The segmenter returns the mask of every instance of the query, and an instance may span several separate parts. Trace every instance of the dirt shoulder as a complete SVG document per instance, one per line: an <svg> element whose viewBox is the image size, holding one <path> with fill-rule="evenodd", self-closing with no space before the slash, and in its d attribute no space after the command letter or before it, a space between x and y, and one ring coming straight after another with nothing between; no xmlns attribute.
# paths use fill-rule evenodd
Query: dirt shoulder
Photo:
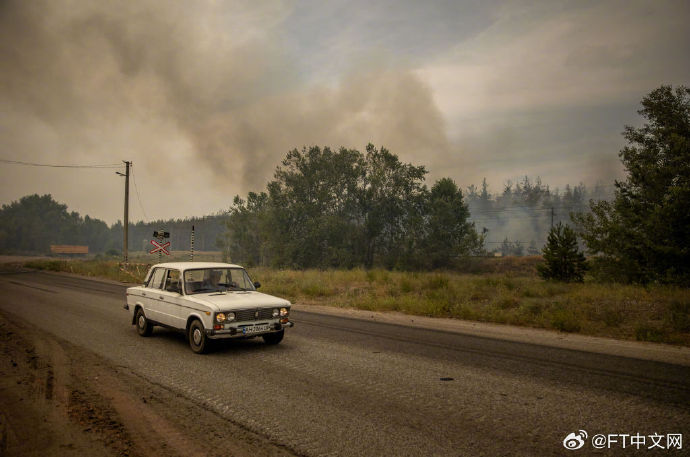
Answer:
<svg viewBox="0 0 690 457"><path fill-rule="evenodd" d="M0 456L85 456L282 456L293 455L281 446L224 419L175 392L147 381L124 367L116 366L86 350L42 332L13 316L0 313Z"/></svg>

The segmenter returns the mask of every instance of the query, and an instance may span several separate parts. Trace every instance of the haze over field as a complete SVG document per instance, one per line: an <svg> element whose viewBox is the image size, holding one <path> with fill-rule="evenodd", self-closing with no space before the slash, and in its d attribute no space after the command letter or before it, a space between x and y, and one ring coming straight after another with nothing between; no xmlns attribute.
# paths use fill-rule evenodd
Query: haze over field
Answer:
<svg viewBox="0 0 690 457"><path fill-rule="evenodd" d="M607 183L622 175L617 152L625 142L620 134L625 123L638 124L636 113L642 96L661 84L688 84L690 69L689 3L683 1L633 2L433 2L283 2L165 1L91 2L72 0L0 1L0 159L50 164L113 164L132 159L137 188L148 219L209 214L230 206L233 195L262 189L286 151L311 144L363 149L368 142L385 146L404 160L428 166L431 181L449 175L463 188L486 177L494 193L506 182L528 174L554 186L601 181ZM112 223L122 217L122 180L109 169L65 169L30 167L0 163L0 203L8 203L30 193L49 193L75 210ZM132 221L144 218L133 187L130 203Z"/></svg>

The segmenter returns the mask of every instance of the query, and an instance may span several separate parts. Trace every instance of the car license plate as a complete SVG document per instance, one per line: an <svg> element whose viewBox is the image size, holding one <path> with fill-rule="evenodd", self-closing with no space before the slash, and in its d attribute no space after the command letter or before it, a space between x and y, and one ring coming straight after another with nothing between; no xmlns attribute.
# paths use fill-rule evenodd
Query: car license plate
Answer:
<svg viewBox="0 0 690 457"><path fill-rule="evenodd" d="M266 332L270 330L270 328L269 324L262 324L264 325L259 325L249 326L243 327L242 330L243 334L247 335L248 334L252 334L257 333Z"/></svg>

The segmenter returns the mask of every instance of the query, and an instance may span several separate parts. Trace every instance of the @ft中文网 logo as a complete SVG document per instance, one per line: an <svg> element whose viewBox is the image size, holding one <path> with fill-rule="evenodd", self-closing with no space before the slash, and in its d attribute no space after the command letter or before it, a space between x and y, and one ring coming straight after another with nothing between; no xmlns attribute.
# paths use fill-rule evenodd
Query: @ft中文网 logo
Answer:
<svg viewBox="0 0 690 457"><path fill-rule="evenodd" d="M571 450L575 450L579 449L583 447L588 436L586 431L580 429L577 434L573 432L566 436L563 441L563 445L566 449Z"/></svg>

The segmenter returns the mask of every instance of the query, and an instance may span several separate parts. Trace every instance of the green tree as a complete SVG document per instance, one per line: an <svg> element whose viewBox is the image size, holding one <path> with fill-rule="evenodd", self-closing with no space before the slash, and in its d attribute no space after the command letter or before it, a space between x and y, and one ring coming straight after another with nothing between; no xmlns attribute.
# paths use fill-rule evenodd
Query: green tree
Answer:
<svg viewBox="0 0 690 457"><path fill-rule="evenodd" d="M359 191L359 211L363 219L364 251L363 264L367 267L372 267L378 260L388 267L401 266L402 257L406 256L410 245L414 245L420 222L420 217L426 189L423 183L427 172L424 166L416 166L401 162L397 155L390 153L386 148L376 149L373 144L368 144L363 168L362 181ZM408 249L402 249L407 244Z"/></svg>
<svg viewBox="0 0 690 457"><path fill-rule="evenodd" d="M442 179L429 191L424 184L426 172L424 167L401 162L399 158L384 148L377 149L369 143L365 155L354 149L342 148L336 151L316 146L290 151L277 169L266 193L250 194L246 202L237 196L229 215L228 230L219 243L229 257L245 263L269 264L281 267L312 268L375 266L404 269L434 267L448 267L455 258L481 248L481 238L468 220L469 212L458 186L450 179Z"/></svg>
<svg viewBox="0 0 690 457"><path fill-rule="evenodd" d="M661 86L642 99L642 109L637 112L647 120L641 128L626 126L623 134L629 144L619 153L627 174L627 180L616 183L615 199L611 202L590 203L591 213L574 215L589 251L609 266L608 271L615 272L620 279L638 282L660 281L690 284L690 185L690 88L681 86L673 90L671 86Z"/></svg>
<svg viewBox="0 0 690 457"><path fill-rule="evenodd" d="M429 258L432 268L449 268L457 257L464 256L481 248L482 243L475 229L474 224L468 221L470 213L468 207L464 202L462 192L451 178L442 178L433 185L428 197L428 224L425 248L425 255Z"/></svg>
<svg viewBox="0 0 690 457"><path fill-rule="evenodd" d="M249 266L260 265L264 263L265 232L266 228L265 220L268 195L264 192L259 193L249 192L246 202L237 195L234 199L233 205L230 209L226 224L228 229L223 237L219 237L218 244L227 260Z"/></svg>
<svg viewBox="0 0 690 457"><path fill-rule="evenodd" d="M3 205L0 211L0 238L3 242L0 249L6 252L21 252L48 253L50 244L86 244L87 240L82 237L83 221L77 212L67 212L67 206L54 201L51 195L42 195L34 194L22 198L8 205Z"/></svg>
<svg viewBox="0 0 690 457"><path fill-rule="evenodd" d="M537 266L538 272L541 277L548 280L551 279L568 282L582 282L584 278L584 274L587 269L586 259L583 253L579 251L577 240L577 236L574 230L568 226L559 223L550 230L547 242L542 251L545 263Z"/></svg>
<svg viewBox="0 0 690 457"><path fill-rule="evenodd" d="M359 200L363 175L364 158L360 152L343 148L337 151L314 146L289 152L276 170L274 178L268 185L267 216L265 220L267 249L271 255L271 263L278 266L313 267L354 266L361 247L363 217L361 213Z"/></svg>

